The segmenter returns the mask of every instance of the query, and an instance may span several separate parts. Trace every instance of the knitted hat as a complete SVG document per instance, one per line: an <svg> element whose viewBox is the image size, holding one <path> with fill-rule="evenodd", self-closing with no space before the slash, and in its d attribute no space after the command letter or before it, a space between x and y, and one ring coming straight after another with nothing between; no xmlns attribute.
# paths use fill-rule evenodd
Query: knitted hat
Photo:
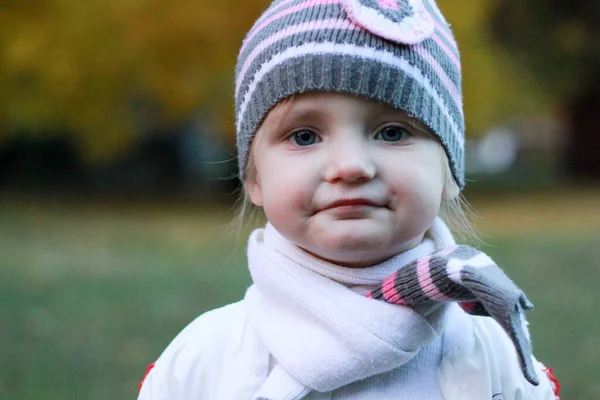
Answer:
<svg viewBox="0 0 600 400"><path fill-rule="evenodd" d="M240 177L243 181L250 145L258 127L272 107L290 95L313 91L324 91L352 94L383 103L404 111L423 122L439 139L446 151L454 178L460 187L464 186L464 121L462 105L461 75L458 48L449 27L434 0L275 0L255 23L242 44L236 69L235 91L238 157Z"/></svg>

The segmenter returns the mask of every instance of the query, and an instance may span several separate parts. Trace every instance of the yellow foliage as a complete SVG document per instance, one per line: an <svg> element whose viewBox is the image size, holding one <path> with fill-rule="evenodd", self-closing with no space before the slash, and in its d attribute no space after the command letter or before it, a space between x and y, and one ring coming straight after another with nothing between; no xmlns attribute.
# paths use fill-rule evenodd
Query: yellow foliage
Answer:
<svg viewBox="0 0 600 400"><path fill-rule="evenodd" d="M54 0L6 3L0 10L0 84L3 95L0 101L0 132L6 134L10 128L24 127L33 130L49 127L68 127L76 132L88 156L94 159L102 159L115 154L134 139L136 129L131 110L132 97L138 92L151 93L162 106L167 120L178 120L189 116L203 106L211 110L217 123L222 120L232 123L233 106L232 91L235 59L244 34L268 2L264 1L204 0L189 2L178 0L130 0L108 1Z"/></svg>
<svg viewBox="0 0 600 400"><path fill-rule="evenodd" d="M0 135L13 128L22 127L34 130L46 127L67 127L76 132L89 158L95 161L112 156L133 140L137 129L132 110L132 97L139 93L151 93L161 104L165 119L173 121L188 117L202 108L214 119L211 123L231 139L234 133L233 118L233 77L237 53L245 33L270 1L266 0L199 0L192 2L180 0L129 0L107 1L57 0L3 1L0 14ZM477 133L517 112L534 110L539 98L531 95L531 86L525 76L505 60L486 34L486 19L493 0L438 0L451 23L462 50L466 117L469 129Z"/></svg>

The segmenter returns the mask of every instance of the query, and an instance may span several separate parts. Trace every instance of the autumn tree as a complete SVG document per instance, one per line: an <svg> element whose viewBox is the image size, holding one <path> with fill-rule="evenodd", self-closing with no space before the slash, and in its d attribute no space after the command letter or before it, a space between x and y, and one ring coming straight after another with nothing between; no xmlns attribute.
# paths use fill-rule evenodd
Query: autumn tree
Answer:
<svg viewBox="0 0 600 400"><path fill-rule="evenodd" d="M132 110L132 99L141 93L157 102L167 121L187 118L201 107L213 117L218 130L233 135L233 71L238 49L244 34L269 1L263 0L199 0L191 2L180 0L129 0L107 1L55 0L3 0L0 8L0 135L8 135L13 128L26 128L31 131L47 127L67 127L77 133L87 158L100 159L112 156L135 137L137 126Z"/></svg>
<svg viewBox="0 0 600 400"><path fill-rule="evenodd" d="M233 77L237 54L243 36L271 0L129 0L107 1L57 0L1 0L0 12L0 139L19 127L33 132L50 127L67 127L76 134L87 160L102 160L113 156L135 139L141 121L151 124L153 118L175 121L187 118L202 109L220 133L232 141L234 133ZM463 68L464 99L468 136L473 137L519 113L531 113L540 110L542 102L525 77L512 69L486 33L490 15L496 0L437 1L451 25L459 43ZM162 114L136 116L132 106L140 95L152 99Z"/></svg>

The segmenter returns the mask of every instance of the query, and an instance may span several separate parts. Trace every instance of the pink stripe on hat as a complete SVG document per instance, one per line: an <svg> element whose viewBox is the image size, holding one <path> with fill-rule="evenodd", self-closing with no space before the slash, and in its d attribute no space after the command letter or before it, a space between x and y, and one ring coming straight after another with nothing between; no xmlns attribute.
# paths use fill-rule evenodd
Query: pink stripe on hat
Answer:
<svg viewBox="0 0 600 400"><path fill-rule="evenodd" d="M449 28L445 27L444 27L440 24L436 18L433 18L436 30L438 32L450 43L453 47L458 48L458 46L455 40L449 32Z"/></svg>
<svg viewBox="0 0 600 400"><path fill-rule="evenodd" d="M244 40L236 68L236 124L239 176L243 180L250 145L264 117L278 101L291 95L308 91L329 91L353 94L369 99L374 99L406 112L425 123L442 143L449 158L454 179L462 189L464 182L464 118L461 105L460 68L460 57L448 25L432 0L273 0L270 6L256 22ZM350 10L360 10L361 22L353 21L361 30L348 24L347 29L331 25L324 20L353 20ZM415 48L417 43L427 51L418 55Z"/></svg>
<svg viewBox="0 0 600 400"><path fill-rule="evenodd" d="M341 0L314 0L310 1L307 1L303 3L283 10L276 14L271 16L254 28L252 30L248 35L244 41L240 50L240 54L244 51L246 47L251 41L258 32L259 32L266 26L272 22L279 19L298 11L320 5L339 4Z"/></svg>
<svg viewBox="0 0 600 400"><path fill-rule="evenodd" d="M264 49L282 39L304 32L325 29L356 30L363 29L346 19L328 19L326 20L319 20L311 21L296 25L291 25L269 37L255 47L245 60L236 82L235 95L237 96L247 71L251 64Z"/></svg>
<svg viewBox="0 0 600 400"><path fill-rule="evenodd" d="M256 26L261 23L264 20L270 16L276 11L292 2L297 1L295 0L284 0L279 3L268 9L256 20L254 25Z"/></svg>
<svg viewBox="0 0 600 400"><path fill-rule="evenodd" d="M453 36L452 36L450 28L436 2L432 0L427 2L431 7L435 15L433 15L434 23L437 31L441 33L445 38L454 48L458 49L458 46Z"/></svg>
<svg viewBox="0 0 600 400"><path fill-rule="evenodd" d="M436 43L444 52L451 60L454 64L458 71L461 71L461 66L460 61L453 51L452 51L440 37L437 33L437 30L432 37L432 38Z"/></svg>
<svg viewBox="0 0 600 400"><path fill-rule="evenodd" d="M459 92L454 83L448 76L445 71L434 57L421 45L414 47L416 53L418 53L431 67L436 73L439 78L442 82L446 89L448 91L460 112L463 113L461 96Z"/></svg>

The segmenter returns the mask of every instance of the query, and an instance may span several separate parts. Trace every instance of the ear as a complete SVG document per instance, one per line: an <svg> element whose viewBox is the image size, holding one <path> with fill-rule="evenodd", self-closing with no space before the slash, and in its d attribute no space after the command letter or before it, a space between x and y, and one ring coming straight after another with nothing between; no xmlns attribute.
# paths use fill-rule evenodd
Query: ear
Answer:
<svg viewBox="0 0 600 400"><path fill-rule="evenodd" d="M453 185L448 188L449 187L445 187L442 192L442 200L445 201L453 200L459 197L460 193L458 186L454 185Z"/></svg>
<svg viewBox="0 0 600 400"><path fill-rule="evenodd" d="M245 188L248 195L251 201L254 205L259 207L263 206L263 202L262 191L259 183L256 177L248 180L245 184Z"/></svg>
<svg viewBox="0 0 600 400"><path fill-rule="evenodd" d="M448 183L448 178L446 178L446 182L442 190L441 196L442 200L451 200L456 197L458 193L454 186L452 182Z"/></svg>

